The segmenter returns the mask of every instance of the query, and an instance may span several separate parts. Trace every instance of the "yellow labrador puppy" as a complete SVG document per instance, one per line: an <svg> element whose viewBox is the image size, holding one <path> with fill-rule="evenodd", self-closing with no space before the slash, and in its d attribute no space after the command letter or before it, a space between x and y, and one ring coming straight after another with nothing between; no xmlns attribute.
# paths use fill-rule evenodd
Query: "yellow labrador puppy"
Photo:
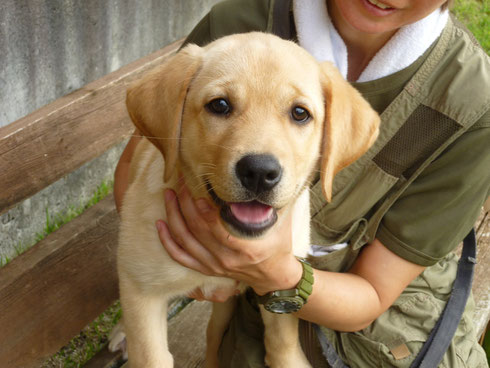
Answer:
<svg viewBox="0 0 490 368"><path fill-rule="evenodd" d="M130 186L124 198L118 255L120 290L130 368L152 368L173 367L173 359L167 348L166 310L169 299L187 294L199 286L207 294L216 288L235 287L234 280L207 276L186 268L172 260L161 245L155 227L155 220L166 218L163 194L166 187L177 188L178 172L182 174L194 197L207 197L220 207L222 222L233 235L241 237L259 237L281 222L289 211L293 211L293 242L295 255L305 257L309 244L309 184L319 169L325 198L330 201L334 175L365 152L377 137L379 118L357 91L344 80L330 63L319 63L298 45L261 32L224 37L202 48L194 45L186 47L130 89L127 96L127 105L132 121L147 139L139 143L131 163ZM298 343L297 330L298 321L294 316L273 314L261 309L265 325L266 363L272 367L305 367L309 365ZM215 307L221 310L213 313L208 329L207 366L217 366L217 350L233 308L233 301Z"/></svg>

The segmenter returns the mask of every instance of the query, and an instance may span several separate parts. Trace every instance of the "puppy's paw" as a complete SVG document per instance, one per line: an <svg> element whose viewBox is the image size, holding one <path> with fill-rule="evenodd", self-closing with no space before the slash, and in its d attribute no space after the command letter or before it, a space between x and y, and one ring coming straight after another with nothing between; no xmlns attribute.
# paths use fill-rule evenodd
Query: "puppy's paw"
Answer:
<svg viewBox="0 0 490 368"><path fill-rule="evenodd" d="M113 352L120 351L123 353L123 358L127 360L128 356L126 340L126 336L123 325L120 321L112 330L109 336L109 343L108 347L109 351Z"/></svg>

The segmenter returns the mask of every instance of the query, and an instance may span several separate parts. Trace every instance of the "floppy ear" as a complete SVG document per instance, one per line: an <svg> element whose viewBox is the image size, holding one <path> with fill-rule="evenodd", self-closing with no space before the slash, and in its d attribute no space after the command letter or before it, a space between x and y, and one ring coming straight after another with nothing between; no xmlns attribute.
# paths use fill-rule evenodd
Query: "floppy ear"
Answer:
<svg viewBox="0 0 490 368"><path fill-rule="evenodd" d="M328 202L331 201L334 176L342 169L352 163L367 151L377 138L380 120L378 115L360 93L348 83L331 63L325 62L320 65L323 72L323 87L326 109L325 116L321 163L321 178L323 186L323 193Z"/></svg>
<svg viewBox="0 0 490 368"><path fill-rule="evenodd" d="M166 181L170 178L175 167L178 155L182 113L188 88L191 81L201 64L202 49L195 45L188 45L138 82L129 89L127 94L126 103L129 114L134 124L142 134L161 151L165 159L165 169L164 180Z"/></svg>

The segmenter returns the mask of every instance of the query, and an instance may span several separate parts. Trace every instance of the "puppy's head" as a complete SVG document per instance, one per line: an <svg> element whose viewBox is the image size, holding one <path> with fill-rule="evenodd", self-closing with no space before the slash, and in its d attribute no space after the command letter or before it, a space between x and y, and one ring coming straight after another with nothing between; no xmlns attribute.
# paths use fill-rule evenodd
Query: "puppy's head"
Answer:
<svg viewBox="0 0 490 368"><path fill-rule="evenodd" d="M154 72L129 90L127 100L128 111L135 125L163 153L165 160L165 180L169 180L179 168L195 197L208 196L220 207L222 219L231 232L244 236L259 236L276 223L293 204L298 195L309 186L316 169L320 170L324 194L327 200L331 199L333 178L337 172L361 156L375 140L380 119L357 91L350 86L330 63L318 63L304 50L295 44L264 33L252 33L224 37L203 48L192 45L187 46Z"/></svg>

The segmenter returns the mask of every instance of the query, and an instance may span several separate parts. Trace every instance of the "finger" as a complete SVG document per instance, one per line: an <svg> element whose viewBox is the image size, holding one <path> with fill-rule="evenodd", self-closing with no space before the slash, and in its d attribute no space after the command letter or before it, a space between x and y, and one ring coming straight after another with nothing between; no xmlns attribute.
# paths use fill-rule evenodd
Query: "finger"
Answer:
<svg viewBox="0 0 490 368"><path fill-rule="evenodd" d="M199 288L197 288L195 289L189 293L188 294L189 297L198 301L204 301L205 299L201 289Z"/></svg>
<svg viewBox="0 0 490 368"><path fill-rule="evenodd" d="M185 221L190 231L196 238L201 243L216 257L218 258L228 252L230 257L236 256L236 252L229 249L228 245L233 243L230 233L227 231L219 220L219 212L217 208L210 205L206 199L202 198L195 200L192 197L187 187L184 184L179 191L178 195L178 201Z"/></svg>
<svg viewBox="0 0 490 368"><path fill-rule="evenodd" d="M174 240L181 246L185 246L185 240L191 239L192 235L189 231L182 215L178 199L174 191L170 190L165 190L164 195L168 226L171 234Z"/></svg>
<svg viewBox="0 0 490 368"><path fill-rule="evenodd" d="M208 200L203 198L199 198L194 201L196 207L204 221L211 224L215 223L219 221L219 211L217 207L210 204Z"/></svg>
<svg viewBox="0 0 490 368"><path fill-rule="evenodd" d="M216 302L225 302L231 297L238 295L239 291L235 289L227 288L225 289L216 289L208 299L209 301Z"/></svg>
<svg viewBox="0 0 490 368"><path fill-rule="evenodd" d="M206 268L205 274L210 275L224 275L223 271L213 254L197 240L189 230L180 210L179 204L175 194L173 191L167 190L165 194L167 217L167 228L173 241L179 245L187 254ZM202 272L201 267L198 271Z"/></svg>
<svg viewBox="0 0 490 368"><path fill-rule="evenodd" d="M183 177L179 182L179 190L177 194L179 204L186 222L188 224L191 231L197 238L205 244L207 248L216 256L231 250L234 252L229 256L236 256L236 251L240 251L246 244L238 238L231 235L229 231L225 228L220 220L219 209L204 198L193 199L188 188L185 183Z"/></svg>
<svg viewBox="0 0 490 368"><path fill-rule="evenodd" d="M207 220L202 215L201 217L201 212L196 205L187 187L184 185L182 185L177 193L178 202L184 219L190 230L194 235L198 239L202 241L210 241L212 237L212 233L208 229L207 223L209 217L213 217L213 211L210 207L206 213Z"/></svg>
<svg viewBox="0 0 490 368"><path fill-rule="evenodd" d="M197 288L187 295L192 298L199 301L204 301L215 302L219 303L226 302L229 298L237 295L240 293L239 290L230 288L220 288L216 289L210 294L204 294L200 288Z"/></svg>
<svg viewBox="0 0 490 368"><path fill-rule="evenodd" d="M166 223L160 220L156 224L158 230L158 234L161 242L164 247L171 258L180 264L186 267L197 271L202 273L206 275L212 275L209 269L200 262L195 258L193 257L183 248L176 242L174 240Z"/></svg>

